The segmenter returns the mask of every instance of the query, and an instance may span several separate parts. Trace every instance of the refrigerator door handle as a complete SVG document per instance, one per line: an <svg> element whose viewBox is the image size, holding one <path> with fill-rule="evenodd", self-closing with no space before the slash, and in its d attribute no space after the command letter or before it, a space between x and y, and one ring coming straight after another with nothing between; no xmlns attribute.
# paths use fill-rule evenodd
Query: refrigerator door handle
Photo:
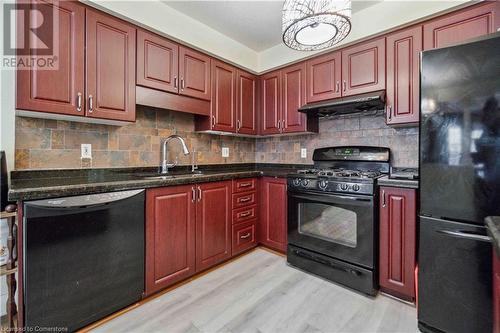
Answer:
<svg viewBox="0 0 500 333"><path fill-rule="evenodd" d="M471 233L462 232L457 230L439 230L436 232L454 237L472 240L487 242L491 242L491 238L489 236Z"/></svg>

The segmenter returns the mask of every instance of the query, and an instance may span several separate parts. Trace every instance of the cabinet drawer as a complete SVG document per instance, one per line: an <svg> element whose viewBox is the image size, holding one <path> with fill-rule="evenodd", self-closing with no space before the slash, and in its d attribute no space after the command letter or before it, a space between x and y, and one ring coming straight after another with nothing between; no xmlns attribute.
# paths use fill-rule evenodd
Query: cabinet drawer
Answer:
<svg viewBox="0 0 500 333"><path fill-rule="evenodd" d="M256 179L254 178L245 178L247 179L243 179L233 180L233 193L237 193L249 191L252 191L256 189Z"/></svg>
<svg viewBox="0 0 500 333"><path fill-rule="evenodd" d="M236 225L232 227L233 232L232 233L232 256L236 255L244 251L256 246L256 220L251 221Z"/></svg>
<svg viewBox="0 0 500 333"><path fill-rule="evenodd" d="M249 193L233 194L233 209L240 208L254 205L257 203L256 196L256 192L247 192Z"/></svg>
<svg viewBox="0 0 500 333"><path fill-rule="evenodd" d="M254 219L256 219L257 215L257 206L255 205L250 207L246 207L239 209L233 210L233 217L232 221L234 225L235 224L247 221Z"/></svg>

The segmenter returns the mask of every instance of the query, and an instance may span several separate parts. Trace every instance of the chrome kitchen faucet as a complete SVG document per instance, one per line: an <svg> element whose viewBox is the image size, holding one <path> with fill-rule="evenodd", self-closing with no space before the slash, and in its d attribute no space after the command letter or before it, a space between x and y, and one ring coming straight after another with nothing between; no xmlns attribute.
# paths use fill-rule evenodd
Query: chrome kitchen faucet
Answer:
<svg viewBox="0 0 500 333"><path fill-rule="evenodd" d="M162 144L161 157L161 173L164 174L168 174L168 169L171 168L175 167L178 163L177 159L172 163L168 163L168 151L167 147L169 142L173 139L177 139L181 144L184 156L185 155L189 155L189 151L183 138L178 135L171 135L165 139Z"/></svg>

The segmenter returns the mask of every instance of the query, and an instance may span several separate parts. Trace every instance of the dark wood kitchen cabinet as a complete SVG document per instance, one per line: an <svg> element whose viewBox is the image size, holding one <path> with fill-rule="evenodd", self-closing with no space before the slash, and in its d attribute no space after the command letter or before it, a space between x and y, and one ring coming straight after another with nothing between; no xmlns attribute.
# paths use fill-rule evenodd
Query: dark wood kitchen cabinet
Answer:
<svg viewBox="0 0 500 333"><path fill-rule="evenodd" d="M334 52L314 58L306 62L306 72L307 78L306 82L307 92L307 103L311 103L341 97L341 92L340 88L341 82L341 52Z"/></svg>
<svg viewBox="0 0 500 333"><path fill-rule="evenodd" d="M486 1L485 3L448 14L427 22L423 25L424 33L424 50L450 46L474 38L486 35L497 31L500 27L500 2L496 1Z"/></svg>
<svg viewBox="0 0 500 333"><path fill-rule="evenodd" d="M178 93L178 68L179 48L178 44L172 42L155 34L142 30L138 30L137 35L137 85L143 86L168 92Z"/></svg>
<svg viewBox="0 0 500 333"><path fill-rule="evenodd" d="M307 131L307 121L306 114L297 111L298 109L306 103L306 66L304 62L287 67L282 70L282 99L282 133L304 132Z"/></svg>
<svg viewBox="0 0 500 333"><path fill-rule="evenodd" d="M387 49L387 76L386 99L386 123L390 125L407 124L414 124L419 122L419 102L420 98L419 75L420 53L422 50L422 26L419 25L414 27L407 29L388 35L386 39Z"/></svg>
<svg viewBox="0 0 500 333"><path fill-rule="evenodd" d="M149 189L146 193L146 225L145 229L146 235L146 295L149 295L190 276L195 273L195 244L196 198L195 185L188 185Z"/></svg>
<svg viewBox="0 0 500 333"><path fill-rule="evenodd" d="M500 333L500 258L495 249L493 249L493 253L492 257L493 263L493 327L493 333Z"/></svg>
<svg viewBox="0 0 500 333"><path fill-rule="evenodd" d="M381 90L385 89L386 85L385 74L385 38L380 38L366 42L360 43L342 50L342 96L347 96Z"/></svg>
<svg viewBox="0 0 500 333"><path fill-rule="evenodd" d="M217 264L227 259L231 256L231 188L231 181L207 183L198 185L196 212L196 271L198 272Z"/></svg>
<svg viewBox="0 0 500 333"><path fill-rule="evenodd" d="M237 125L236 129L237 133L252 135L256 135L258 131L257 124L258 100L257 89L258 77L249 73L239 70L237 71L237 82L236 86L237 90L236 106L237 118L236 116Z"/></svg>
<svg viewBox="0 0 500 333"><path fill-rule="evenodd" d="M416 264L416 190L412 189L389 187L380 187L380 219L379 250L379 263L380 271L379 279L380 289L385 292L408 301L413 301L415 298L415 277L414 273Z"/></svg>
<svg viewBox="0 0 500 333"><path fill-rule="evenodd" d="M59 54L58 68L54 70L30 69L17 70L16 108L19 109L77 116L85 116L83 104L85 97L84 83L85 47L85 7L75 2L63 1L52 3L41 1L32 1L29 6L43 12L56 8L59 16L58 26ZM16 37L29 36L28 28L36 25L25 21L23 34L18 33ZM53 31L44 31L43 26L36 32L50 37ZM28 16L29 21L34 16ZM29 41L23 44L29 46ZM17 45L22 45L20 40Z"/></svg>
<svg viewBox="0 0 500 333"><path fill-rule="evenodd" d="M260 206L259 233L259 242L265 246L281 252L286 252L287 242L287 182L285 178L262 177L260 183L260 196L261 202Z"/></svg>
<svg viewBox="0 0 500 333"><path fill-rule="evenodd" d="M281 71L274 71L261 76L261 106L260 129L260 133L265 135L268 134L276 134L280 133L281 123L281 115L282 99L281 92Z"/></svg>
<svg viewBox="0 0 500 333"><path fill-rule="evenodd" d="M216 131L231 132L236 132L236 80L237 72L236 68L216 60L212 60L212 84L211 123L211 129Z"/></svg>
<svg viewBox="0 0 500 333"><path fill-rule="evenodd" d="M179 50L179 93L182 95L210 101L211 97L211 83L210 79L211 67L211 58L204 54L185 47L181 46Z"/></svg>
<svg viewBox="0 0 500 333"><path fill-rule="evenodd" d="M135 121L136 49L136 29L133 25L98 11L86 9L86 88L87 98L86 117L128 121Z"/></svg>

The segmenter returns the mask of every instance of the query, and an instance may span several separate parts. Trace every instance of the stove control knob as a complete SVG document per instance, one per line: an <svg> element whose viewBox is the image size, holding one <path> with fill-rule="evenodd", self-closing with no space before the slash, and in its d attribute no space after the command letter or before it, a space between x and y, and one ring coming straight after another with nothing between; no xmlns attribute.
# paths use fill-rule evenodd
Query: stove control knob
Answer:
<svg viewBox="0 0 500 333"><path fill-rule="evenodd" d="M320 180L318 186L319 184L320 189L326 190L324 189L326 189L328 185L328 181L324 180Z"/></svg>
<svg viewBox="0 0 500 333"><path fill-rule="evenodd" d="M301 183L301 179L299 178L297 178L293 180L293 185L295 186L299 186Z"/></svg>
<svg viewBox="0 0 500 333"><path fill-rule="evenodd" d="M355 191L359 191L360 190L360 186L358 184L354 184L352 187L353 190Z"/></svg>
<svg viewBox="0 0 500 333"><path fill-rule="evenodd" d="M303 179L302 181L302 185L305 187L309 184L309 180L307 179Z"/></svg>
<svg viewBox="0 0 500 333"><path fill-rule="evenodd" d="M344 191L348 190L349 186L348 184L341 184L341 190L345 190Z"/></svg>

